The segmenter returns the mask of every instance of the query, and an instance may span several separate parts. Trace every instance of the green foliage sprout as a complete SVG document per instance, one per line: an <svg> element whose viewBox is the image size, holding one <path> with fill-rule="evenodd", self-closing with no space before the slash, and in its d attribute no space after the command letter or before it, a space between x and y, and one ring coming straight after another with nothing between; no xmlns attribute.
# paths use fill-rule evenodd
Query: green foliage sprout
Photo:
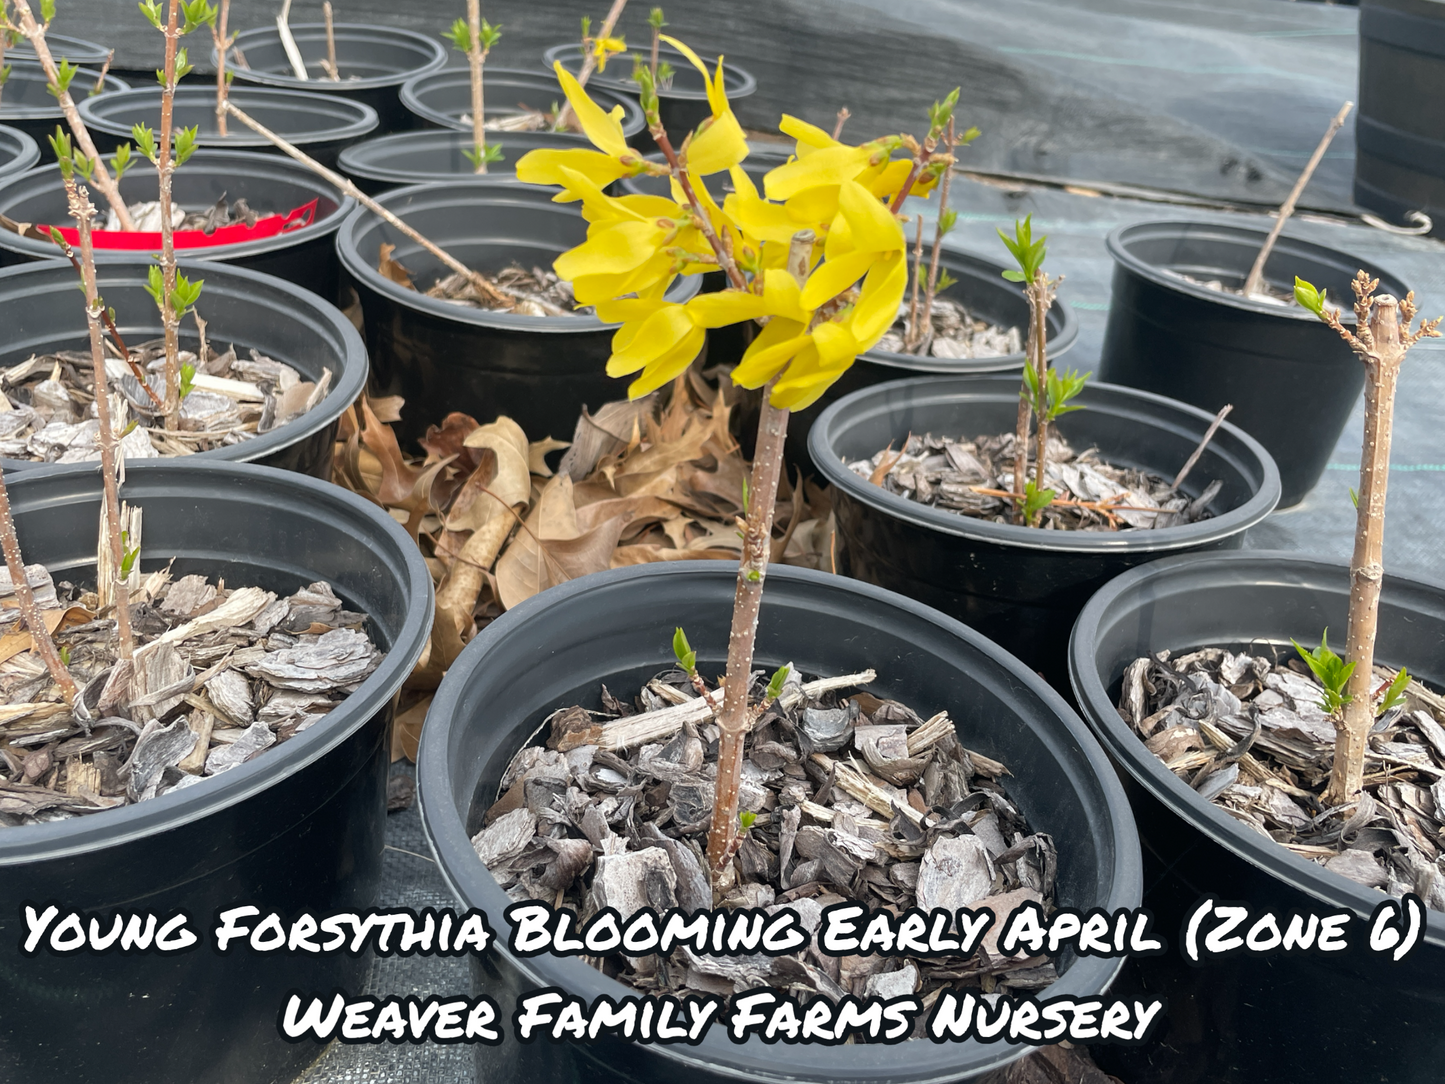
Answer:
<svg viewBox="0 0 1445 1084"><path fill-rule="evenodd" d="M1327 628L1322 635L1319 648L1312 653L1291 638L1291 643L1322 685L1323 691L1320 706L1326 713L1335 714L1354 698L1344 692L1356 664L1352 662L1347 663L1327 646Z"/></svg>
<svg viewBox="0 0 1445 1084"><path fill-rule="evenodd" d="M1002 276L1009 281L1020 282L1032 282L1041 270L1046 253L1046 237L1041 237L1035 242L1032 237L1031 224L1031 214L1023 220L1015 222L1015 234L1013 239L998 229L999 236L1019 265L1019 270L1005 270Z"/></svg>

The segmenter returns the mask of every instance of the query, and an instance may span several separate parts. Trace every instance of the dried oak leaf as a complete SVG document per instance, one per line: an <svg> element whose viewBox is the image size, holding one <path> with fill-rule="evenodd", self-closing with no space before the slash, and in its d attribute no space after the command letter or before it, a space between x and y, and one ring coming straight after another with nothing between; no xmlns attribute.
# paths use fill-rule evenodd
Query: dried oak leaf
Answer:
<svg viewBox="0 0 1445 1084"><path fill-rule="evenodd" d="M416 289L409 271L391 257L397 246L389 243L382 243L379 248L378 265L377 270L383 277L408 289L412 290Z"/></svg>
<svg viewBox="0 0 1445 1084"><path fill-rule="evenodd" d="M501 602L508 610L550 586L608 568L624 524L621 516L605 520L586 532L581 531L573 498L571 477L559 474L549 481L521 530L496 563L496 579Z"/></svg>

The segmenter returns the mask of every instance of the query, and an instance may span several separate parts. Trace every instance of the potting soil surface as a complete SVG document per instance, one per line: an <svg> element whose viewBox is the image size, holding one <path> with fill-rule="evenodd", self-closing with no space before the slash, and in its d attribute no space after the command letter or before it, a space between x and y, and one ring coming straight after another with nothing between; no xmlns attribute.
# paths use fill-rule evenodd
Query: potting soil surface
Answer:
<svg viewBox="0 0 1445 1084"><path fill-rule="evenodd" d="M741 122L752 128L771 128L784 109L825 125L844 104L854 113L846 133L857 138L920 123L924 105L961 84L960 118L985 134L962 154L962 164L987 176L954 182L952 201L961 213L950 246L1004 257L995 229L1032 213L1034 232L1049 236L1049 269L1065 276L1059 301L1073 308L1081 333L1064 364L1084 370L1096 369L1108 311L1113 264L1103 240L1116 225L1151 219L1182 218L1265 226L1259 207L1279 203L1342 101L1356 97L1357 8L1279 0L1038 0L831 0L824 20L813 0L737 0L725 5L677 0L666 11L676 30L705 53L723 52L758 76L759 93L736 104ZM1397 403L1385 559L1391 572L1437 577L1445 502L1438 499L1445 468L1437 418L1445 393L1445 341L1417 345L1403 371ZM1286 232L1368 258L1414 286L1423 316L1445 314L1445 246L1431 239L1393 236L1352 218L1349 195L1354 151L1354 116L1336 138ZM1246 538L1248 547L1293 549L1345 562L1355 522L1348 489L1357 482L1363 410L1358 404L1319 485L1303 503L1260 524ZM471 1054L465 1046L335 1046L302 1078L306 1084L450 1084L472 1078ZM572 38L581 15L598 16L596 0L490 0L488 18L507 28L490 61L504 67L537 68L544 47ZM453 902L431 859L415 807L390 816L381 906L446 907ZM63 0L55 29L117 46L116 69L146 72L158 62L162 38L142 20L107 0ZM399 995L464 992L470 988L466 961L417 956L376 959L368 990ZM383 0L346 0L341 18L437 32L450 14L431 4L398 8ZM232 12L232 26L263 25L275 14L271 6L243 6ZM628 11L626 30L641 41L641 18Z"/></svg>

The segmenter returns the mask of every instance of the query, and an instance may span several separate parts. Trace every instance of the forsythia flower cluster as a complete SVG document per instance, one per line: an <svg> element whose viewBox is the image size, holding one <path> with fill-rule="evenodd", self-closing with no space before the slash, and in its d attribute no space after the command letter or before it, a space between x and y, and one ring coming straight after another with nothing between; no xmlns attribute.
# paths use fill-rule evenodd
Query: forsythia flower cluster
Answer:
<svg viewBox="0 0 1445 1084"><path fill-rule="evenodd" d="M597 149L535 149L517 162L518 180L561 187L557 202L579 201L589 227L587 241L556 259L554 270L571 284L577 303L594 306L601 320L619 324L606 370L614 377L638 373L628 392L636 399L683 373L703 346L706 330L752 319L762 325L732 376L742 387L759 388L777 375L771 401L778 408L798 409L810 405L865 351L875 345L896 319L908 279L904 231L893 209L905 184L911 194L926 194L939 177L940 165L917 170L911 156L892 161L891 154L912 141L894 135L853 147L794 117L784 115L780 129L796 141L796 157L765 175L765 198L740 166L749 148L725 94L721 57L712 75L691 48L664 35L703 74L712 115L677 149L677 170L649 162L625 143L620 106L607 114L559 63L555 72L586 135ZM730 257L738 276L730 287L680 303L666 299L677 276L714 271ZM671 176L672 198L646 195L609 196L602 189L620 178L645 173ZM814 234L805 272L795 278L787 264L794 237L805 230ZM734 188L719 206L706 187L705 178L727 172Z"/></svg>

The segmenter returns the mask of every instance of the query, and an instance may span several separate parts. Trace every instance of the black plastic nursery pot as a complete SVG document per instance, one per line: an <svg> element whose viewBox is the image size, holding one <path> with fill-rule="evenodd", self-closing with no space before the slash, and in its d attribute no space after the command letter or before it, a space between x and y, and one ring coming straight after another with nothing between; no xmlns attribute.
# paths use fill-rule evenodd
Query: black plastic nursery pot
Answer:
<svg viewBox="0 0 1445 1084"><path fill-rule="evenodd" d="M1345 629L1350 577L1347 567L1290 553L1247 551L1170 558L1139 567L1112 581L1088 602L1073 631L1068 661L1073 688L1089 725L1122 770L1142 836L1146 874L1144 903L1175 942L1164 956L1129 959L1119 981L1125 997L1140 988L1169 999L1169 1025L1141 1049L1095 1052L1106 1067L1132 1084L1227 1084L1324 1079L1414 1084L1439 1081L1445 1035L1445 913L1429 911L1420 944L1400 962L1367 950L1367 925L1352 922L1348 951L1255 955L1244 953L1194 969L1176 948L1183 917L1204 897L1245 903L1253 914L1322 914L1344 910L1366 921L1385 896L1300 857L1204 800L1168 770L1123 722L1116 707L1123 669L1135 658L1166 649L1177 653L1207 645L1264 653L1272 646L1291 652L1290 637L1314 644L1324 628ZM1375 659L1410 671L1435 689L1445 683L1445 587L1385 576ZM1341 1010L1302 1021L1317 993L1354 991Z"/></svg>
<svg viewBox="0 0 1445 1084"><path fill-rule="evenodd" d="M659 117L673 146L680 146L683 138L712 113L703 77L679 50L664 43L659 46L659 62L666 61L674 70L671 85L658 90ZM607 72L593 72L587 83L588 93L595 87L603 87L636 100L638 85L631 79L632 59L628 54L612 59ZM723 66L725 88L730 103L756 93L757 81L750 72L726 61ZM578 42L553 46L544 53L543 64L551 72L557 60L574 76L580 74L583 63L583 48ZM712 72L717 62L717 54L698 49L698 55ZM642 142L648 150L657 148L650 135L644 133ZM650 48L645 59L650 59Z"/></svg>
<svg viewBox="0 0 1445 1084"><path fill-rule="evenodd" d="M397 187L425 183L450 182L478 177L473 164L465 155L473 149L471 133L447 129L428 129L423 131L401 132L367 140L349 147L340 154L338 169L366 193L373 196ZM503 160L488 164L486 178L514 180L516 162L531 150L549 147L590 147L582 137L567 133L523 133L489 132L488 144L501 147Z"/></svg>
<svg viewBox="0 0 1445 1084"><path fill-rule="evenodd" d="M249 116L325 166L334 168L340 150L378 130L377 112L368 105L342 97L310 92L232 85L228 99ZM132 128L139 123L159 128L161 92L157 86L84 100L78 108L100 151L107 152L122 143L133 142ZM214 87L182 86L176 90L173 124L177 127L198 127L197 147L282 154L279 149L234 117L229 117L225 138L218 134Z"/></svg>
<svg viewBox="0 0 1445 1084"><path fill-rule="evenodd" d="M599 682L614 690L638 686L669 664L673 628L684 623L708 670L724 666L737 569L724 562L682 562L614 570L578 579L532 598L486 628L452 665L430 709L418 757L418 795L423 823L443 875L462 905L486 910L498 932L494 947L474 963L474 985L506 1006L530 988L557 986L586 1000L634 992L574 957L515 958L505 951L510 931L503 915L511 902L476 856L469 840L497 795L501 775L520 746L537 740L538 725L552 710L572 704L599 706ZM999 647L929 607L871 586L814 571L776 566L769 570L757 642L758 666L792 662L805 674L835 674L876 667L875 695L902 699L921 712L948 709L965 744L1009 764L1009 792L1036 830L1052 834L1059 849L1059 902L1079 909L1136 907L1139 891L1136 832L1119 784L1099 749L1061 698ZM716 1026L697 1046L651 1046L605 1041L588 1044L519 1043L511 1034L497 1047L476 1047L477 1080L659 1082L672 1080L810 1082L930 1082L970 1079L1026 1053L1024 1048L974 1042L825 1046L733 1042ZM1109 986L1119 962L1089 956L1067 962L1059 979L1039 996L1099 994Z"/></svg>
<svg viewBox="0 0 1445 1084"><path fill-rule="evenodd" d="M83 39L58 34L47 31L45 35L46 44L57 63L63 59L72 63L100 68L111 54L112 50L106 46ZM27 39L23 38L6 49L6 61L37 62L36 52Z"/></svg>
<svg viewBox="0 0 1445 1084"><path fill-rule="evenodd" d="M315 201L309 225L298 225L272 237L214 246L177 248L182 258L205 263L225 263L275 275L331 300L338 298L340 267L335 251L334 234L355 203L317 174L289 158L230 150L199 150L172 176L174 202L190 211L204 211L223 197L232 203L243 198L256 212L286 214ZM0 173L0 213L17 222L72 226L57 166L48 166L8 180ZM52 242L0 229L0 266L54 257L58 251ZM148 167L129 170L119 184L127 204L157 199L156 171ZM92 201L103 217L109 208L98 192L91 190ZM100 249L101 255L118 251Z"/></svg>
<svg viewBox="0 0 1445 1084"><path fill-rule="evenodd" d="M1445 88L1445 12L1435 0L1362 0L1359 23L1359 109L1355 119L1356 148L1353 201L1405 226L1408 212L1423 211L1432 218L1436 237L1445 232L1445 125L1435 109L1419 109L1415 103L1436 100Z"/></svg>
<svg viewBox="0 0 1445 1084"><path fill-rule="evenodd" d="M380 132L400 131L413 126L413 115L402 105L399 96L400 86L412 77L440 69L446 62L446 48L438 37L396 27L339 23L332 30L340 79L332 82L320 64L327 58L327 37L324 23L294 23L289 26L308 73L307 80L297 78L274 25L248 29L237 36L236 45L246 64L228 63L228 70L234 70L236 82L337 96L366 104L378 113ZM211 54L213 65L217 58L214 47Z"/></svg>
<svg viewBox="0 0 1445 1084"><path fill-rule="evenodd" d="M204 290L196 307L206 321L208 342L220 350L233 344L242 358L252 349L297 369L305 380L316 381L327 367L333 374L325 399L300 418L246 441L184 457L187 463L227 461L259 463L328 480L339 418L365 387L368 369L364 343L353 325L338 309L306 290L279 279L237 267L180 261L179 268L190 278L204 280ZM0 366L16 365L34 355L89 348L83 296L78 292L76 273L68 261L58 259L0 270L0 326L6 330L0 348ZM147 288L150 259L138 255L98 260L98 291L115 313L117 326L126 342L132 346L163 335L159 314ZM63 469L29 460L0 459L4 471L47 472ZM181 329L181 348L195 351L199 344L193 320L186 319Z"/></svg>
<svg viewBox="0 0 1445 1084"><path fill-rule="evenodd" d="M284 916L364 910L376 904L381 876L389 725L396 695L427 642L432 612L431 579L415 543L383 511L347 492L311 478L240 463L130 463L123 493L146 511L142 568L162 568L174 556L173 575L199 573L286 594L317 580L329 581L348 608L369 614L368 631L388 653L378 669L336 710L286 743L206 782L128 807L57 822L0 829L0 993L8 1007L0 1020L0 1079L28 1084L148 1084L161 1080L207 1084L272 1084L293 1079L322 1052L316 1045L283 1041L276 1020L288 990L360 990L370 965L365 955L215 951L211 934L217 910L246 902ZM47 564L56 579L93 582L101 480L93 465L15 477L8 485L20 542L28 559ZM120 911L167 916L184 910L201 943L187 953L20 953L27 932L22 905L48 903L107 917Z"/></svg>
<svg viewBox="0 0 1445 1084"><path fill-rule="evenodd" d="M5 126L0 126L0 184L3 184L13 177L32 168L39 159L39 149L34 139L21 130Z"/></svg>
<svg viewBox="0 0 1445 1084"><path fill-rule="evenodd" d="M630 378L612 379L604 371L616 327L589 315L536 317L477 309L430 297L385 278L376 269L382 243L396 245L392 258L403 264L423 290L446 270L431 254L370 212L360 207L343 224L337 240L342 263L361 300L374 383L380 394L401 394L407 402L399 432L404 441L417 438L451 411L462 411L486 422L503 413L519 423L530 439L570 439L583 407L595 410L608 401L624 398ZM586 225L575 204L553 204L550 190L501 178L399 188L381 195L379 202L472 270L499 271L511 265L550 267L558 255L586 240ZM681 302L696 293L696 278L682 278L668 296Z"/></svg>
<svg viewBox="0 0 1445 1084"><path fill-rule="evenodd" d="M0 100L0 123L21 130L35 140L45 160L53 161L53 154L48 139L59 125L69 131L58 102L48 91L48 82L39 62L18 60L13 63ZM91 102L131 89L127 82L107 74L103 82L104 91ZM73 86L89 88L95 85L100 76L99 69L82 68L74 75Z"/></svg>
<svg viewBox="0 0 1445 1084"><path fill-rule="evenodd" d="M1220 427L1180 490L1194 498L1216 478L1224 484L1211 506L1215 517L1188 525L1113 532L1043 530L973 518L913 502L855 474L844 463L869 458L890 444L899 448L910 434L971 438L1014 431L1020 382L1012 375L918 378L881 384L851 394L827 409L813 425L808 448L823 478L832 485L843 559L850 574L931 604L991 638L1060 688L1067 688L1066 646L1071 625L1090 596L1118 573L1161 556L1203 550L1240 548L1246 531L1273 510L1279 498L1279 476L1271 456L1256 440L1227 423ZM1057 420L1057 430L1076 450L1095 446L1107 463L1148 469L1172 479L1201 440L1212 418L1199 409L1138 390L1090 382L1075 402L1085 407Z"/></svg>
<svg viewBox="0 0 1445 1084"><path fill-rule="evenodd" d="M448 68L411 79L402 86L401 102L426 126L471 132L471 88L469 71L465 68ZM544 74L529 70L486 68L484 81L484 117L495 119L535 110L550 112L567 101L554 72ZM589 82L588 93L599 106L608 111L620 104L623 108L622 130L629 140L645 130L645 120L635 97Z"/></svg>
<svg viewBox="0 0 1445 1084"><path fill-rule="evenodd" d="M1337 333L1304 308L1250 300L1186 281L1182 275L1239 289L1267 235L1264 230L1228 225L1170 221L1139 223L1118 228L1107 239L1115 263L1110 308L1098 378L1178 399L1212 412L1232 403L1231 421L1258 439L1273 455L1281 472L1281 508L1298 504L1318 482L1363 386L1363 366ZM1345 308L1341 319L1353 324L1351 281L1360 268L1380 278L1380 292L1403 297L1408 288L1392 275L1348 253L1281 235L1265 269L1268 283L1289 293L1296 275L1315 284Z"/></svg>

